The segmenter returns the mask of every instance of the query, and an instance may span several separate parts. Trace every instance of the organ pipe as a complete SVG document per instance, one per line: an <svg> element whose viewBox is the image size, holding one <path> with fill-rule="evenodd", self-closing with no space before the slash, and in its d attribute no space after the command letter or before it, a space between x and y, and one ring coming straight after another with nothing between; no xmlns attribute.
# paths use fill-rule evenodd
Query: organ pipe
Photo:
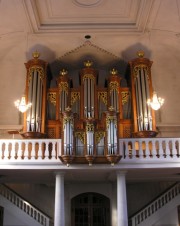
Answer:
<svg viewBox="0 0 180 226"><path fill-rule="evenodd" d="M65 109L70 105L69 96L69 88L70 80L68 76L68 71L64 69L61 72L60 70L60 75L57 80L59 89L59 97L60 107L59 112L62 113L67 110Z"/></svg>
<svg viewBox="0 0 180 226"><path fill-rule="evenodd" d="M109 107L111 107L117 112L121 111L119 109L120 103L119 105L120 99L119 91L120 87L120 76L118 75L118 71L116 69L112 69L110 72L111 75L110 76L108 80L108 87L110 96L109 101Z"/></svg>
<svg viewBox="0 0 180 226"><path fill-rule="evenodd" d="M84 62L85 68L81 70L80 77L81 75L82 89L82 99L83 97L81 104L83 111L83 113L81 117L87 119L95 118L95 97L96 89L95 91L96 83L96 72L92 67L92 62L88 60L89 61Z"/></svg>
<svg viewBox="0 0 180 226"><path fill-rule="evenodd" d="M67 111L63 112L63 147L64 155L71 155L73 154L74 140L74 120L73 113L72 113L70 108L66 108L66 110Z"/></svg>
<svg viewBox="0 0 180 226"><path fill-rule="evenodd" d="M129 62L131 70L131 79L132 97L133 103L134 125L134 136L156 136L155 117L153 110L147 105L147 100L151 97L152 93L151 68L152 62L146 58L144 58L144 53L140 51L139 53L138 51L138 57L140 58L137 58Z"/></svg>
<svg viewBox="0 0 180 226"><path fill-rule="evenodd" d="M86 127L86 146L87 152L86 150L87 155L93 155L94 153L94 124L88 121L87 120Z"/></svg>
<svg viewBox="0 0 180 226"><path fill-rule="evenodd" d="M106 114L106 124L107 140L107 146L108 154L111 155L115 155L117 152L118 145L117 140L118 142L117 125L117 117L116 113L113 108L110 108L108 112Z"/></svg>
<svg viewBox="0 0 180 226"><path fill-rule="evenodd" d="M85 112L84 117L87 118L94 118L94 89L95 91L94 86L95 88L94 80L94 76L90 74L85 74L83 78L84 80L84 106Z"/></svg>
<svg viewBox="0 0 180 226"><path fill-rule="evenodd" d="M46 62L39 59L40 54L38 52L34 52L33 55L33 59L29 61L25 64L27 70L26 89L26 95L28 103L32 103L32 105L30 109L26 112L25 117L25 122L24 132L33 133L36 138L36 133L41 133L43 137L45 132L45 131L46 103L46 93L47 85L46 87L47 77L47 64Z"/></svg>

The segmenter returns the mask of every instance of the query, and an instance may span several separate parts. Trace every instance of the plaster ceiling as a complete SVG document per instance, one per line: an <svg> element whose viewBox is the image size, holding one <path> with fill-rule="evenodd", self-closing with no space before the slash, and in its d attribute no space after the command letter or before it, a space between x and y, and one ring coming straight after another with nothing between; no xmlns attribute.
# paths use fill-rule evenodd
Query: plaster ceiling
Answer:
<svg viewBox="0 0 180 226"><path fill-rule="evenodd" d="M99 30L99 32L107 31L124 32L130 31L131 32L142 32L145 28L152 4L152 0L147 1L145 0L120 0L122 1L113 0L109 1L105 0L74 0L68 1L64 0L60 1L56 0L44 0L46 1L38 0L31 0L29 1L24 1L24 6L26 10L27 14L33 30L35 33L56 32L75 32L85 30L88 28L90 30Z"/></svg>

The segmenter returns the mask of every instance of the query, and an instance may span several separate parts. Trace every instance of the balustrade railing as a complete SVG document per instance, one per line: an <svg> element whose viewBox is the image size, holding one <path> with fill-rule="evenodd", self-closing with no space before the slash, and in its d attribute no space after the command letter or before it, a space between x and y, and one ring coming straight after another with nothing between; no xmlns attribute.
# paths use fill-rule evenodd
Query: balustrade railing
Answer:
<svg viewBox="0 0 180 226"><path fill-rule="evenodd" d="M157 160L162 160L169 159L167 160L174 159L179 159L180 157L180 138L144 138L136 139L138 138L134 138L130 139L120 139L120 147L119 149L120 153L119 153L122 157L122 159L130 160L132 161L135 159Z"/></svg>
<svg viewBox="0 0 180 226"><path fill-rule="evenodd" d="M159 197L145 208L137 213L136 215L131 218L130 223L131 226L136 226L142 223L149 217L156 212L161 208L171 201L173 199L177 197L180 193L180 183L178 183L175 185L170 189L162 195Z"/></svg>
<svg viewBox="0 0 180 226"><path fill-rule="evenodd" d="M2 184L0 184L0 194L12 203L17 207L19 208L31 217L42 225L45 226L49 226L50 220L50 218L36 208L32 205L23 199L7 187Z"/></svg>
<svg viewBox="0 0 180 226"><path fill-rule="evenodd" d="M61 140L59 139L31 139L33 140L27 139L21 139L19 140L13 139L11 140L0 140L0 158L1 160L12 161L37 160L41 160L45 161L46 160L50 160L52 161L57 159L59 155L61 155L60 151L61 149Z"/></svg>
<svg viewBox="0 0 180 226"><path fill-rule="evenodd" d="M116 154L122 156L121 161L127 161L131 162L140 160L158 161L165 160L169 161L174 160L179 160L180 156L180 138L130 138L126 139L122 138L124 139L119 139L119 148ZM62 150L61 143L61 139L18 139L20 140L12 139L5 139L0 141L0 160L4 160L4 162L9 161L21 161L19 162L28 161L34 161L38 162L43 161L43 162L48 161L52 162L53 161L59 161L59 156L61 156ZM79 150L75 150L74 154L78 156L83 156L83 152L79 155ZM105 154L103 150L100 155L98 153L97 157Z"/></svg>

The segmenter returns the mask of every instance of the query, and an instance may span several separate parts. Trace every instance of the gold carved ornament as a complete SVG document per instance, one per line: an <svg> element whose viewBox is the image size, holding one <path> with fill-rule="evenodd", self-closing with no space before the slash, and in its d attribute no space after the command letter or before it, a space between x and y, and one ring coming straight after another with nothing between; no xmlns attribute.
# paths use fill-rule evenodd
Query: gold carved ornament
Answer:
<svg viewBox="0 0 180 226"><path fill-rule="evenodd" d="M56 105L56 99L57 95L56 97L56 92L48 92L47 94L47 98L49 102L53 104L55 107Z"/></svg>
<svg viewBox="0 0 180 226"><path fill-rule="evenodd" d="M80 92L71 92L71 106L78 100L80 100Z"/></svg>
<svg viewBox="0 0 180 226"><path fill-rule="evenodd" d="M118 71L114 68L110 71L111 75L113 75L113 76L118 74Z"/></svg>
<svg viewBox="0 0 180 226"><path fill-rule="evenodd" d="M102 101L107 107L107 92L98 92L98 99L102 100Z"/></svg>
<svg viewBox="0 0 180 226"><path fill-rule="evenodd" d="M40 53L37 51L36 51L32 53L33 58L36 60L38 60L39 56L40 58Z"/></svg>
<svg viewBox="0 0 180 226"><path fill-rule="evenodd" d="M93 65L93 62L89 60L88 60L84 62L84 66L89 68L90 67Z"/></svg>
<svg viewBox="0 0 180 226"><path fill-rule="evenodd" d="M68 123L70 123L72 128L74 127L74 122L73 124L74 121L72 116L64 116L63 119L63 128L65 128L65 125Z"/></svg>
<svg viewBox="0 0 180 226"><path fill-rule="evenodd" d="M85 74L83 77L83 83L86 79L90 79L94 81L95 79L94 75L92 74Z"/></svg>
<svg viewBox="0 0 180 226"><path fill-rule="evenodd" d="M43 67L39 66L32 66L34 67L30 67L28 73L28 84L32 78L34 72L38 72L38 76L40 76L40 79L43 81L45 77L44 71Z"/></svg>
<svg viewBox="0 0 180 226"><path fill-rule="evenodd" d="M68 86L69 88L68 82L60 82L59 84L59 88L60 92L64 92L63 91L67 94L68 94Z"/></svg>
<svg viewBox="0 0 180 226"><path fill-rule="evenodd" d="M139 77L139 72L143 69L146 73L144 74L148 77L146 78L149 79L149 67L147 65L143 64L140 64L134 67L134 77L135 79Z"/></svg>
<svg viewBox="0 0 180 226"><path fill-rule="evenodd" d="M89 132L94 132L94 125L90 123L87 123L86 126L86 133Z"/></svg>
<svg viewBox="0 0 180 226"><path fill-rule="evenodd" d="M106 125L108 129L109 126L111 121L113 121L115 126L117 127L117 117L115 116L107 116L106 119Z"/></svg>
<svg viewBox="0 0 180 226"><path fill-rule="evenodd" d="M75 137L77 137L84 145L85 143L85 133L83 132L75 132Z"/></svg>
<svg viewBox="0 0 180 226"><path fill-rule="evenodd" d="M68 71L66 69L62 69L60 72L60 75L63 77L68 74Z"/></svg>
<svg viewBox="0 0 180 226"><path fill-rule="evenodd" d="M128 91L123 91L121 92L122 100L122 105L126 104L128 101L130 96L130 92Z"/></svg>
<svg viewBox="0 0 180 226"><path fill-rule="evenodd" d="M105 132L103 131L98 131L96 132L95 133L95 141L97 145L104 136L105 138Z"/></svg>
<svg viewBox="0 0 180 226"><path fill-rule="evenodd" d="M109 85L110 93L114 90L118 91L116 92L119 93L119 83L116 81L111 81Z"/></svg>

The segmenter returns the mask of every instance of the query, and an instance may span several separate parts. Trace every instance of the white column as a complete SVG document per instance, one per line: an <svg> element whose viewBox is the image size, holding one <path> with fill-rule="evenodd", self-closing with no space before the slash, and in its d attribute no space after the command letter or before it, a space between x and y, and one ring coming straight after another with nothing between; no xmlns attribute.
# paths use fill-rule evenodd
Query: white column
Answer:
<svg viewBox="0 0 180 226"><path fill-rule="evenodd" d="M121 171L117 172L117 222L118 220L117 225L120 226L128 226L128 222L127 207L126 189L126 183L125 176L126 172L124 171Z"/></svg>
<svg viewBox="0 0 180 226"><path fill-rule="evenodd" d="M65 219L64 202L64 172L56 172L56 176L55 193L55 204L54 221L54 226L65 226Z"/></svg>

